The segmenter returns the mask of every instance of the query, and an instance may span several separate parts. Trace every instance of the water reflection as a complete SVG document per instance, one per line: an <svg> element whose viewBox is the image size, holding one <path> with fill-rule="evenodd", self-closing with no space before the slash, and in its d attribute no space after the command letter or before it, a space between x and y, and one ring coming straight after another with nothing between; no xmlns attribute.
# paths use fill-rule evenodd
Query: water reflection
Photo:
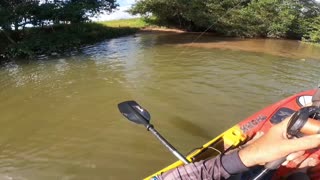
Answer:
<svg viewBox="0 0 320 180"><path fill-rule="evenodd" d="M263 53L290 58L303 60L310 59L310 60L315 59L320 59L320 52L318 47L307 44L293 40L283 40L261 39L245 39L234 40L236 39L228 40L222 40L218 42L213 42L209 41L204 43L199 42L191 43L187 43L183 46L197 47L206 48L228 49L235 50L252 52Z"/></svg>
<svg viewBox="0 0 320 180"><path fill-rule="evenodd" d="M58 59L58 61L56 65L55 64L56 71L57 69L57 72L62 74L66 71L68 71L70 67L69 66L68 61L67 63L66 59Z"/></svg>

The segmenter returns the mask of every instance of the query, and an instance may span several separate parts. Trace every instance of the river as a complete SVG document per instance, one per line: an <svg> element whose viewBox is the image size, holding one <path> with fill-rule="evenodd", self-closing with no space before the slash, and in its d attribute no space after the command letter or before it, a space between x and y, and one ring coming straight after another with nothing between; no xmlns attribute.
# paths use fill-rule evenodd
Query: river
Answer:
<svg viewBox="0 0 320 180"><path fill-rule="evenodd" d="M118 103L127 100L135 100L150 112L154 126L178 149L184 154L206 142L232 125L264 107L281 99L298 92L316 87L320 81L319 74L320 48L295 41L255 39L250 40L222 38L206 35L198 38L198 34L143 33L109 40L84 48L82 53L74 53L70 56L53 58L41 57L35 60L25 61L12 61L1 64L0 73L0 179L9 180L42 180L131 179L141 179L176 160L144 127L136 125L123 118L116 108Z"/></svg>

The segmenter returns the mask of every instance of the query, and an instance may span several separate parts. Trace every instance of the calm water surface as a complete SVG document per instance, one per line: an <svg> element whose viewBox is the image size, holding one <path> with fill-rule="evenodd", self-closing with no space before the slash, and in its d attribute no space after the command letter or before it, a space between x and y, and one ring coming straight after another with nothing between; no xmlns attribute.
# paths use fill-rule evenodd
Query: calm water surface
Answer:
<svg viewBox="0 0 320 180"><path fill-rule="evenodd" d="M37 60L27 61L15 61L3 63L0 70L0 179L31 180L116 179L140 179L176 160L152 135L143 128L125 120L117 110L117 103L126 100L135 100L150 111L153 124L168 140L185 154L195 147L199 146L237 122L267 105L300 91L316 87L319 81L320 48L293 41L275 40L255 40L221 39L205 36L194 43L190 43L197 35L175 34L149 34L145 33L106 41L84 48L82 54L76 54L69 57L60 57L53 59L41 57Z"/></svg>

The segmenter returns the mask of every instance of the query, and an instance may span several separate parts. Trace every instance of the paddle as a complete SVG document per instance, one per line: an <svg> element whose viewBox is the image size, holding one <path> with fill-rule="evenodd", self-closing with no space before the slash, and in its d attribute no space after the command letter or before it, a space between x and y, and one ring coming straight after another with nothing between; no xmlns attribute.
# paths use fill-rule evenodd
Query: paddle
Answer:
<svg viewBox="0 0 320 180"><path fill-rule="evenodd" d="M134 101L124 101L126 102L119 103L118 106L120 112L129 120L137 124L141 124L145 126L147 130L151 132L157 137L160 142L168 148L170 152L174 154L177 158L183 162L183 163L188 164L191 162L188 160L180 153L156 130L152 124L150 124L150 120L151 118L149 112Z"/></svg>
<svg viewBox="0 0 320 180"><path fill-rule="evenodd" d="M267 163L264 168L253 180L258 180L263 178L269 171L277 169L281 166L282 163L286 161L286 157L283 157L283 158L276 160L272 162ZM297 119L293 120L291 118L291 120L288 124L288 126L287 133L290 134L289 131L297 131L296 126L300 126L302 124L301 121L297 121L301 119ZM317 90L313 96L312 97L312 106L320 107L320 85ZM300 116L301 113L303 113L299 111L294 114L292 118L296 118L294 116ZM310 111L308 110L303 108L301 109L304 111ZM308 117L307 117L303 119L306 119L306 121Z"/></svg>

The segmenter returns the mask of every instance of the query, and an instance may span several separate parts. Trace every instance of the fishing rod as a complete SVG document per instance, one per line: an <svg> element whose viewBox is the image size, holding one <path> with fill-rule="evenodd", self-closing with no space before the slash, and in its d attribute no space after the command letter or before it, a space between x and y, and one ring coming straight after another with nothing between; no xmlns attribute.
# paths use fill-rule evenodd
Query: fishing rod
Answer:
<svg viewBox="0 0 320 180"><path fill-rule="evenodd" d="M149 112L138 104L137 102L133 101L126 101L121 103L120 104L119 102L118 107L123 116L124 116L129 120L137 124L141 124L145 126L149 132L150 131L153 135L155 135L158 140L175 156L185 164L189 164L191 162L184 156L166 140L154 127L150 122L151 117Z"/></svg>

